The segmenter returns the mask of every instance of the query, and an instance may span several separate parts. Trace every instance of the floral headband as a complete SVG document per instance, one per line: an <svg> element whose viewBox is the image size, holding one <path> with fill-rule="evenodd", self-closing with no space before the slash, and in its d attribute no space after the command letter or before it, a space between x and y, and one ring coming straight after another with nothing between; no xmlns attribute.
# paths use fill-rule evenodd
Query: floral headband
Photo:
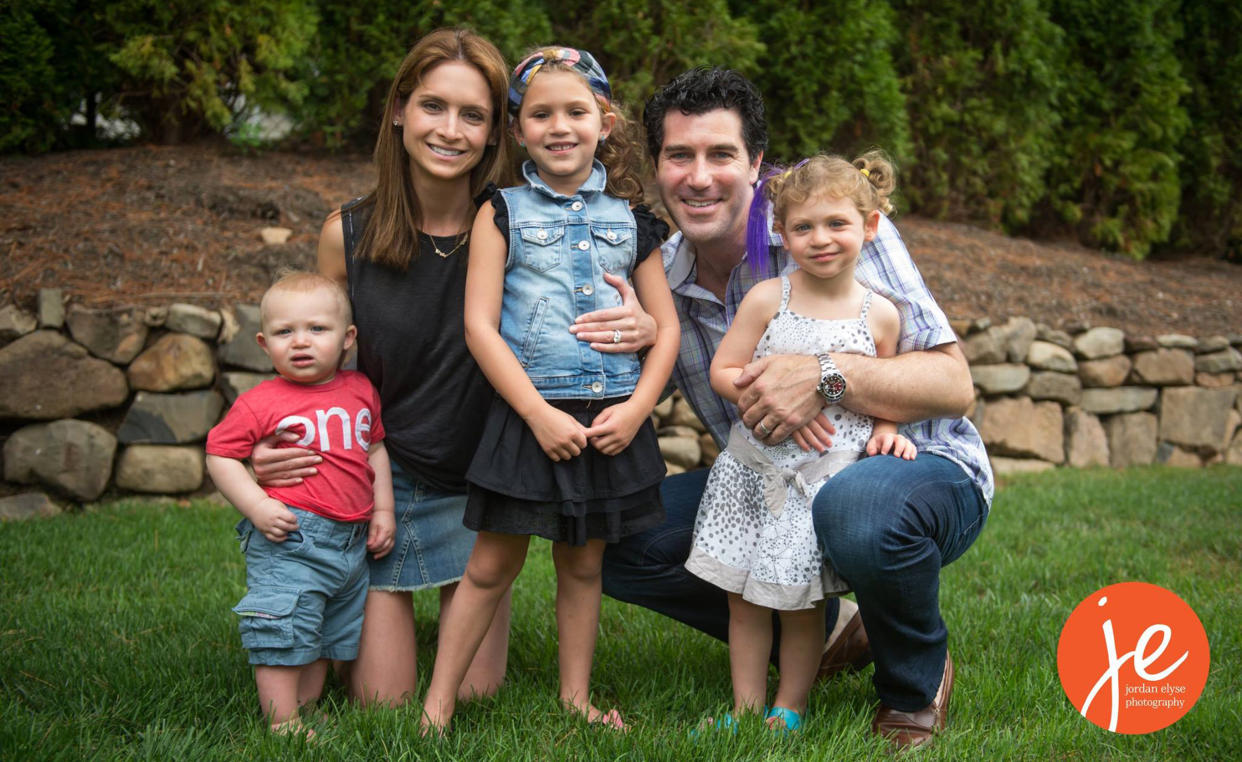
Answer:
<svg viewBox="0 0 1242 762"><path fill-rule="evenodd" d="M508 110L511 118L517 119L522 100L532 78L545 64L559 63L581 74L586 80L589 87L606 108L610 103L613 95L604 70L589 52L572 48L555 46L541 49L531 54L516 66L510 79L508 95Z"/></svg>

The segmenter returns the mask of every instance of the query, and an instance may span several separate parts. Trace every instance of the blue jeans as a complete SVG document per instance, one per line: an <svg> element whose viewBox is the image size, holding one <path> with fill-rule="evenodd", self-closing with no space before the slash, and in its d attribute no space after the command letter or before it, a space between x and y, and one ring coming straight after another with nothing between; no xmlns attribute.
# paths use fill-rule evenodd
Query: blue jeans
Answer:
<svg viewBox="0 0 1242 762"><path fill-rule="evenodd" d="M930 704L941 682L947 647L948 632L939 611L939 569L956 559L971 546L985 524L988 507L975 485L962 468L948 459L923 452L912 462L886 455L862 459L828 481L812 504L815 529L825 556L855 591L876 662L874 684L882 703L901 711L915 711Z"/></svg>
<svg viewBox="0 0 1242 762"><path fill-rule="evenodd" d="M882 703L902 711L914 711L930 704L942 678L948 633L938 609L939 569L959 557L975 540L986 521L987 505L965 472L950 460L923 452L912 462L884 455L858 461L830 480L813 502L814 523L825 557L855 590L876 662L874 684ZM697 505L707 478L706 470L666 478L662 490L668 519L663 525L608 547L604 561L604 592L620 600L636 603L676 619L721 640L727 640L728 610L724 592L688 573L682 565L689 551ZM828 600L826 619L836 621L835 599Z"/></svg>

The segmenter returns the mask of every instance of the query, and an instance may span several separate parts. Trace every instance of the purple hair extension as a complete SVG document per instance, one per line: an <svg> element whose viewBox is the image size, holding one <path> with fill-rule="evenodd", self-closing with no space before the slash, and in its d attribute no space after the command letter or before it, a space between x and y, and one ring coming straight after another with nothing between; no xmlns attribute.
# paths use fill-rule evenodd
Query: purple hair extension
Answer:
<svg viewBox="0 0 1242 762"><path fill-rule="evenodd" d="M768 256L769 239L768 210L770 205L766 197L766 189L769 180L784 171L779 167L772 167L760 180L756 186L748 214L746 236L746 256L752 275L758 276L763 270Z"/></svg>
<svg viewBox="0 0 1242 762"><path fill-rule="evenodd" d="M783 169L778 166L773 166L762 177L756 187L748 215L746 237L746 256L752 275L759 276L763 270L768 255L769 239L768 211L772 205L766 197L766 192L769 181L776 176L796 171L808 163L809 158L805 158L788 169Z"/></svg>

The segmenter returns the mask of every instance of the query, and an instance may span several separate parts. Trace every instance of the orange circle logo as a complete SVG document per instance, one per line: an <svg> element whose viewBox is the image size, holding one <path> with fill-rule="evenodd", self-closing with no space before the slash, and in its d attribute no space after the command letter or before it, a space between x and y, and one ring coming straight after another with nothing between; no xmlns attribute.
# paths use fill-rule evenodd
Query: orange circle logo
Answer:
<svg viewBox="0 0 1242 762"><path fill-rule="evenodd" d="M1150 733L1168 727L1186 714L1199 698L1206 682L1210 661L1208 641L1203 626L1193 610L1179 596L1159 586L1138 582L1126 582L1107 586L1090 595L1073 610L1062 630L1057 649L1058 672L1064 690L1072 705L1091 722L1109 731L1128 734Z"/></svg>

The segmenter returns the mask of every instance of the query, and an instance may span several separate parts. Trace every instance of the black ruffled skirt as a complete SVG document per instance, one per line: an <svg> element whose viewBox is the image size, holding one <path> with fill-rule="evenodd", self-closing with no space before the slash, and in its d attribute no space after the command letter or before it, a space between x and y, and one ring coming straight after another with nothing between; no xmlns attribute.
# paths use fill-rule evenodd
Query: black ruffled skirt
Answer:
<svg viewBox="0 0 1242 762"><path fill-rule="evenodd" d="M497 396L488 412L480 445L467 473L468 497L463 522L471 530L540 536L550 540L581 546L590 538L612 542L663 523L665 516L658 491L666 470L650 418L639 429L629 447L612 457L587 446L578 457L556 463L547 457L531 430L503 399ZM603 400L549 400L555 406L586 426L607 406L621 402L626 398Z"/></svg>

